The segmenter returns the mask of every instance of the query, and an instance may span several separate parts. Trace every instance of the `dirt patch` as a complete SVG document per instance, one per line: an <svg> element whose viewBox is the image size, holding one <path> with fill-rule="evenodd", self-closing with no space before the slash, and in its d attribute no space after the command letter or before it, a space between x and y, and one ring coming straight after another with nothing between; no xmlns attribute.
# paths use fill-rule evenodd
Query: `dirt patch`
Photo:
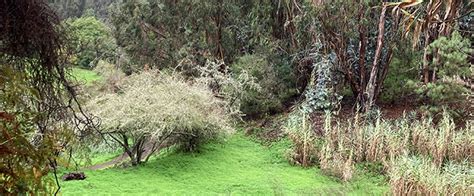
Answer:
<svg viewBox="0 0 474 196"><path fill-rule="evenodd" d="M260 142L261 140L263 144L268 144L273 142L278 141L282 138L285 137L284 131L282 130L282 126L285 122L286 117L287 119L288 113L283 113L281 114L272 116L250 122L248 128L244 131L247 136L251 135L256 137Z"/></svg>

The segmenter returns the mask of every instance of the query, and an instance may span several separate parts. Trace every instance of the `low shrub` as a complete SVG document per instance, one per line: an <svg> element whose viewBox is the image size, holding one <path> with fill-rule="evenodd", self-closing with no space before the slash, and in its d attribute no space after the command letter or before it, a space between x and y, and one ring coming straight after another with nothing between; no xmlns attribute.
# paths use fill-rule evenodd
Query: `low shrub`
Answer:
<svg viewBox="0 0 474 196"><path fill-rule="evenodd" d="M245 72L256 79L257 83L260 87L260 91L252 90L250 89L244 92L245 99L243 99L240 109L242 112L248 115L255 115L278 111L282 111L282 99L280 99L280 90L285 88L277 75L277 73L273 66L266 60L264 56L254 55L245 55L239 58L238 58L236 62L230 65L231 72L236 76L238 76L244 72Z"/></svg>
<svg viewBox="0 0 474 196"><path fill-rule="evenodd" d="M129 76L120 86L120 92L106 94L93 99L87 106L94 114L100 118L102 131L123 147L132 160L133 165L139 164L142 160L145 151L156 150L164 145L178 145L184 149L191 151L196 150L200 144L229 132L230 118L225 109L227 103L214 97L213 93L205 86L198 84L191 85L178 77L149 71Z"/></svg>

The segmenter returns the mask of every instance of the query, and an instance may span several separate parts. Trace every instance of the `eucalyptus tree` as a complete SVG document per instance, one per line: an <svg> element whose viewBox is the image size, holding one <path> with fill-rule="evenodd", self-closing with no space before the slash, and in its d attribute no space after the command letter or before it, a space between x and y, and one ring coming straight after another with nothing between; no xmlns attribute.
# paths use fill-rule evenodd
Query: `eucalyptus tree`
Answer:
<svg viewBox="0 0 474 196"><path fill-rule="evenodd" d="M204 57L213 57L217 59L227 60L231 60L235 54L239 52L236 41L236 32L239 28L238 21L240 17L240 8L244 2L224 0L200 1L193 0L175 1L169 1L161 0L159 1L128 1L116 6L112 10L112 23L115 29L114 34L117 39L118 43L133 59L142 64L148 64L154 67L164 67L177 65L182 58L188 56L195 57L198 62L205 63Z"/></svg>
<svg viewBox="0 0 474 196"><path fill-rule="evenodd" d="M103 20L107 20L109 16L108 10L110 5L116 3L123 2L121 0L117 1L115 0L48 0L49 4L58 15L62 19L75 18L79 18L83 16L90 10L93 11L94 15L98 17Z"/></svg>

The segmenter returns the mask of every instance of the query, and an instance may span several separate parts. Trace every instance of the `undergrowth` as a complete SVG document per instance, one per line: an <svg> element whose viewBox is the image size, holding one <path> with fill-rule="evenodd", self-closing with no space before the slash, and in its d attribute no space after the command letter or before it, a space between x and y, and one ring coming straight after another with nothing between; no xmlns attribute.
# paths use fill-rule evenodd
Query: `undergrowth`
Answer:
<svg viewBox="0 0 474 196"><path fill-rule="evenodd" d="M390 182L393 195L474 195L474 169L470 163L464 162L460 163L448 162L441 168L437 166L428 158L412 156L403 156L393 161L389 170Z"/></svg>
<svg viewBox="0 0 474 196"><path fill-rule="evenodd" d="M451 117L446 112L443 117L437 124L430 118L424 118L418 119L406 116L398 120L390 121L384 120L379 116L372 120L364 120L357 116L353 119L343 122L327 116L324 126L315 127L309 130L308 127L300 126L308 123L291 124L296 120L290 117L286 129L293 143L293 155L299 155L303 152L312 154L313 158L324 173L338 178L344 181L349 181L354 175L355 164L360 163L380 165L379 174L389 174L391 185L392 193L396 195L414 194L431 195L438 192L450 195L472 195L473 186L474 137L473 123L469 122L461 128L456 126ZM305 122L305 116L298 116L300 122ZM304 166L305 159L296 159ZM294 156L289 158L291 163L295 161ZM409 158L415 156L420 158Z"/></svg>

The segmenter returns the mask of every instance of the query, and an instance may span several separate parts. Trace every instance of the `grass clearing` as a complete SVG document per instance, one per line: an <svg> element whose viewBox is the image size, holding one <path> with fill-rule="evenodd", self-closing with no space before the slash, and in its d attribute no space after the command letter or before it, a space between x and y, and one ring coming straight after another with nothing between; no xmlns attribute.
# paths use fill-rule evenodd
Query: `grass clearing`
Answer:
<svg viewBox="0 0 474 196"><path fill-rule="evenodd" d="M130 168L115 168L97 171L85 171L87 179L83 181L70 181L61 183L63 195L97 195L97 193L108 195L191 195L221 195L225 194L248 195L291 195L312 194L375 195L381 195L390 191L384 177L365 174L358 174L350 183L343 183L333 178L323 175L319 169L315 168L305 169L298 167L292 166L281 156L288 147L289 142L280 142L271 147L266 147L239 133L230 137L227 141L204 145L200 153L195 154L174 152L164 152L140 167Z"/></svg>
<svg viewBox="0 0 474 196"><path fill-rule="evenodd" d="M71 75L77 79L77 81L85 83L86 85L90 85L91 84L95 81L101 80L103 78L95 72L94 71L80 68L74 67L71 71Z"/></svg>

